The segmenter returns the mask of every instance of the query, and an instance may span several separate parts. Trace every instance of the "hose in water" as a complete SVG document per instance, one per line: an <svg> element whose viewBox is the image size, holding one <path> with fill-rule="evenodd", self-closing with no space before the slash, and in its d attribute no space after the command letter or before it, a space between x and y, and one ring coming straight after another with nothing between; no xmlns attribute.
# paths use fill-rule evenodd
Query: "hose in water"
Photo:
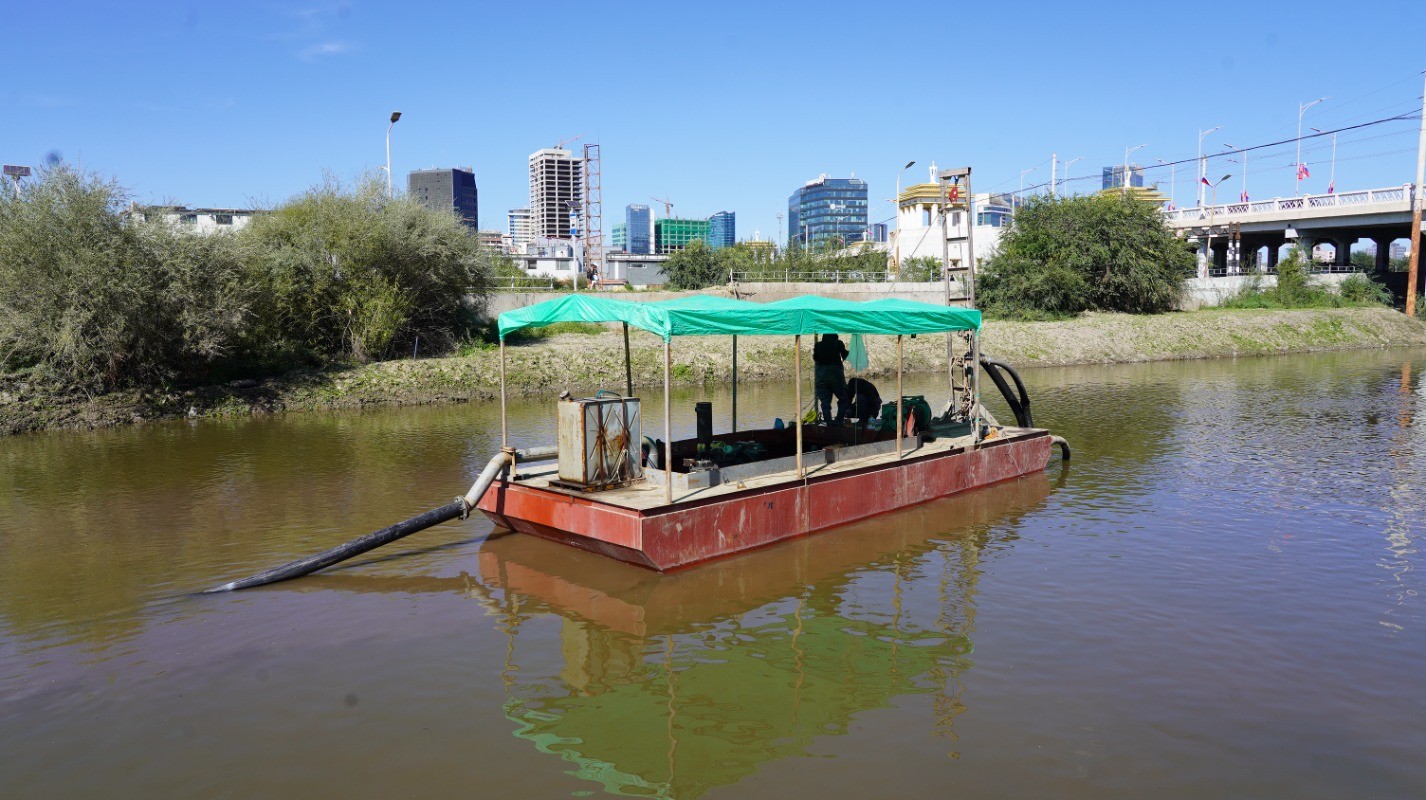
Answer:
<svg viewBox="0 0 1426 800"><path fill-rule="evenodd" d="M555 447L542 447L518 451L512 449L504 450L492 458L468 492L450 503L330 549L248 577L208 589L204 593L218 593L263 585L306 575L454 518L464 517L476 506L487 489L505 469L519 460L537 460L558 455Z"/></svg>

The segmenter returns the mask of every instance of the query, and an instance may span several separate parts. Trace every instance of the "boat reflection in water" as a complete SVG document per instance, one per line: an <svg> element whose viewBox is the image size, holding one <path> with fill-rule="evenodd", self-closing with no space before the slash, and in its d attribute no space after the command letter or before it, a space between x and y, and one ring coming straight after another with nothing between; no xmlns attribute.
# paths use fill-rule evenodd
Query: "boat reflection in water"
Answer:
<svg viewBox="0 0 1426 800"><path fill-rule="evenodd" d="M618 794L694 799L715 786L733 784L775 759L804 754L817 737L842 735L858 712L889 706L899 696L926 695L936 721L930 734L951 737L955 718L961 711L959 675L971 665L974 595L982 558L1014 541L1020 518L1042 505L1050 491L1046 475L1039 473L678 573L662 574L601 558L534 537L514 534L490 538L479 551L480 596L507 634L506 712L518 736L568 763L570 773ZM549 638L520 639L522 625L537 625L545 614L558 617L560 655L549 653Z"/></svg>

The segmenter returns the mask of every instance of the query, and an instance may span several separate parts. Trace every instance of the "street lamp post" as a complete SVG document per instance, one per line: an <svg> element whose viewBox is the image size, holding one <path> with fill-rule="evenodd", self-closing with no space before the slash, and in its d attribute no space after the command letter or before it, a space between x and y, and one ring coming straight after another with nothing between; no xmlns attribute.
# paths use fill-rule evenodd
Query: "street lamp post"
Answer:
<svg viewBox="0 0 1426 800"><path fill-rule="evenodd" d="M898 174L896 182L896 192L894 201L895 227L893 235L893 267L892 272L899 277L900 261L899 238L899 203L901 191L901 179L907 169L913 166L917 163L913 160L907 162Z"/></svg>
<svg viewBox="0 0 1426 800"><path fill-rule="evenodd" d="M1034 171L1038 167L1032 167L1027 169L1021 170L1020 177L1019 189L1017 190L1015 207L1012 210L1012 221L1018 214L1018 210L1023 192L1023 188L1024 176Z"/></svg>
<svg viewBox="0 0 1426 800"><path fill-rule="evenodd" d="M1130 177L1129 164L1129 156L1134 152L1147 146L1145 143L1141 145L1125 149L1124 163L1123 168L1122 195L1127 197Z"/></svg>
<svg viewBox="0 0 1426 800"><path fill-rule="evenodd" d="M1202 151L1202 143L1205 136L1221 129L1222 126L1216 126L1207 130L1200 130L1198 137L1198 154L1197 158L1198 164L1198 191L1197 208L1202 209L1204 200L1203 191L1203 181L1206 180L1206 163L1203 158Z"/></svg>
<svg viewBox="0 0 1426 800"><path fill-rule="evenodd" d="M386 137L386 167L388 190L388 198L393 197L393 188L391 166L391 149L390 145L391 139L391 132L394 125L401 117L401 111L395 111L391 114Z"/></svg>
<svg viewBox="0 0 1426 800"><path fill-rule="evenodd" d="M1216 206L1216 188L1223 182L1230 178L1232 174L1225 174L1222 178L1211 184L1212 193L1211 200L1204 267L1200 277L1207 277L1212 265L1213 257L1212 247L1213 229L1213 217Z"/></svg>
<svg viewBox="0 0 1426 800"><path fill-rule="evenodd" d="M1171 166L1170 196L1169 211L1175 210L1175 190L1176 162L1166 162L1161 159L1155 159L1159 164Z"/></svg>
<svg viewBox="0 0 1426 800"><path fill-rule="evenodd" d="M1064 178L1062 182L1068 182L1068 174L1070 166L1080 160L1083 160L1083 157L1077 157L1066 162L1063 167L1064 173Z"/></svg>
<svg viewBox="0 0 1426 800"><path fill-rule="evenodd" d="M1301 140L1302 121L1303 115L1307 109L1328 99L1326 96L1304 104L1300 102L1299 106L1297 140L1297 151L1296 162L1294 166L1295 174L1295 196L1300 194L1300 184L1302 179Z"/></svg>
<svg viewBox="0 0 1426 800"><path fill-rule="evenodd" d="M1332 139L1332 148L1331 165L1329 173L1329 179L1328 194L1335 194L1335 162L1337 150L1337 136L1338 132L1335 131L1331 133ZM1311 130L1315 131L1320 134L1326 133L1318 128L1309 126Z"/></svg>

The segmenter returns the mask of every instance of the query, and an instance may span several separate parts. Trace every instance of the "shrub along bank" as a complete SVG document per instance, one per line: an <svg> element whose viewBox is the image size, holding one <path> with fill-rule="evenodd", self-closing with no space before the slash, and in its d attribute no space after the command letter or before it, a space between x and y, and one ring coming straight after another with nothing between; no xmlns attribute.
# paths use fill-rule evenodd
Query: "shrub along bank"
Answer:
<svg viewBox="0 0 1426 800"><path fill-rule="evenodd" d="M297 371L280 378L170 391L119 391L92 399L82 393L56 394L14 378L0 380L0 432L112 425L181 415L238 416L288 410L346 409L370 406L489 400L499 395L499 357L494 346L473 344L451 357L394 361ZM1426 325L1385 307L1309 310L1218 310L1150 315L1090 313L1071 320L1042 322L989 321L984 330L985 351L1018 367L1182 359L1346 349L1426 346ZM579 325L550 336L535 336L507 347L507 381L512 394L554 396L561 389L587 394L601 388L623 389L623 335L603 326ZM673 380L681 385L725 382L731 378L729 343L725 337L686 337L673 346ZM791 343L777 338L739 337L739 380L790 380L793 366ZM636 331L631 337L635 386L659 387L663 379L662 347L659 338ZM944 369L944 339L935 335L905 340L907 370L939 372ZM895 375L895 344L888 336L868 339L874 381Z"/></svg>
<svg viewBox="0 0 1426 800"><path fill-rule="evenodd" d="M127 195L115 182L62 165L45 168L16 195L0 192L0 375L58 392L162 391L231 378L258 378L299 367L317 367L333 361L362 362L410 351L418 338L427 349L448 350L462 337L480 309L462 304L470 287L483 285L496 260L452 215L428 211L408 200L386 198L378 182L368 180L350 189L331 180L258 217L241 232L196 236L162 215L126 212Z"/></svg>

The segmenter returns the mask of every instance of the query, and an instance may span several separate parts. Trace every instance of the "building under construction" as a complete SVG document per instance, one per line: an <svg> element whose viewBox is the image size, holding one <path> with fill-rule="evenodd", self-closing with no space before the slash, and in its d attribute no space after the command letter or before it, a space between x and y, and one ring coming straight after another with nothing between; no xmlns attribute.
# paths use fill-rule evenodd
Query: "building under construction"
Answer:
<svg viewBox="0 0 1426 800"><path fill-rule="evenodd" d="M574 157L571 152L562 148L545 148L532 153L529 158L530 192L530 238L572 238L571 212L580 213L582 209L584 179L582 159Z"/></svg>

